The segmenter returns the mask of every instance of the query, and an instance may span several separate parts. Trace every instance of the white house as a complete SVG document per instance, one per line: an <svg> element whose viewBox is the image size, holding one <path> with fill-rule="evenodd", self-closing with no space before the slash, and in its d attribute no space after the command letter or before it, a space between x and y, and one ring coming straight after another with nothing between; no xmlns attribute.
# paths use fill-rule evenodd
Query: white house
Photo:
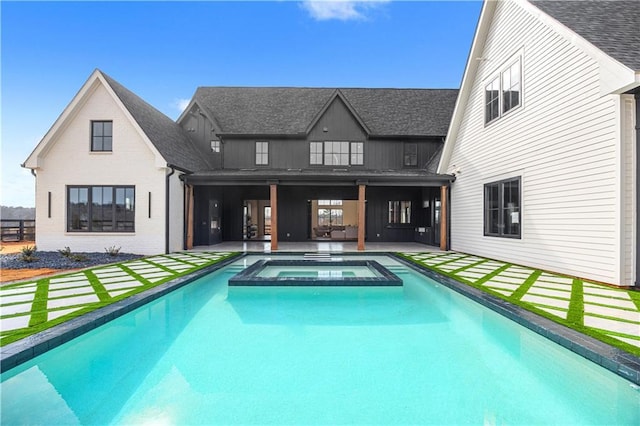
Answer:
<svg viewBox="0 0 640 426"><path fill-rule="evenodd" d="M130 253L153 254L183 249L184 189L179 176L189 170L206 167L181 127L105 74L96 69L22 166L36 174L36 225L37 245L40 250L57 250L68 246L73 251L102 251L115 245Z"/></svg>
<svg viewBox="0 0 640 426"><path fill-rule="evenodd" d="M637 124L640 100L640 1L556 1L494 0L485 1L470 53L438 172L456 174L456 180L451 186L451 249L618 285L639 285L638 256L638 145Z"/></svg>

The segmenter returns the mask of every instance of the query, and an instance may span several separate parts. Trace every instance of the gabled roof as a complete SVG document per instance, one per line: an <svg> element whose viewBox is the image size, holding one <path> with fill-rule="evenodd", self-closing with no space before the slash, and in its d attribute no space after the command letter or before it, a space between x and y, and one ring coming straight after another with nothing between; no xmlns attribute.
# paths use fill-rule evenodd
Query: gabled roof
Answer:
<svg viewBox="0 0 640 426"><path fill-rule="evenodd" d="M385 89L333 88L251 87L199 87L194 96L194 100L212 116L217 120L222 134L249 135L288 135L305 134L318 115L335 96L336 90L372 136L442 136L446 134L458 91L457 89Z"/></svg>
<svg viewBox="0 0 640 426"><path fill-rule="evenodd" d="M638 52L637 35L637 24L634 28L633 22L638 20L637 8L640 0L624 1L596 1L513 0L530 12L541 13L538 17L557 31L599 59L606 58L608 62L615 63L615 71L608 69L606 75L615 79L615 85L603 87L605 93L622 92L638 86L637 67L637 58L631 59ZM462 80L459 96L458 96L438 168L438 173L446 173L463 117L465 107L469 101L474 80L483 56L483 49L492 25L497 3L504 0L484 0L483 6L476 29ZM611 9L616 14L628 13L632 16L618 16L624 22L616 25L603 9L614 3ZM601 11L597 14L591 15L596 9ZM614 51L618 52L618 57L612 55ZM635 63L635 68L628 67ZM587 33L591 39L587 39Z"/></svg>
<svg viewBox="0 0 640 426"><path fill-rule="evenodd" d="M102 73L102 75L155 147L169 164L191 171L206 169L208 166L204 161L182 127L106 74Z"/></svg>
<svg viewBox="0 0 640 426"><path fill-rule="evenodd" d="M195 171L208 168L208 166L197 152L193 144L181 127L159 111L117 82L99 70L95 70L24 163L23 167L38 168L38 159L47 152L58 133L67 126L68 122L75 116L86 100L90 96L97 85L102 85L122 109L123 113L128 116L144 141L156 157L156 164L160 167L167 165L172 165L184 170Z"/></svg>
<svg viewBox="0 0 640 426"><path fill-rule="evenodd" d="M580 0L576 1L566 0L561 1L543 0L530 0L532 4L569 28L600 49L605 53L635 71L640 71L640 0L617 0L613 1L593 0Z"/></svg>

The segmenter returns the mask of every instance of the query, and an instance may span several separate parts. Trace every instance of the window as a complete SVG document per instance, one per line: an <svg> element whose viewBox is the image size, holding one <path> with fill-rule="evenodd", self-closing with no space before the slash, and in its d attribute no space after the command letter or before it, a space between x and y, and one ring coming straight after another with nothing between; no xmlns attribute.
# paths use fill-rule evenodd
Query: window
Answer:
<svg viewBox="0 0 640 426"><path fill-rule="evenodd" d="M389 201L389 209L388 224L411 224L411 201Z"/></svg>
<svg viewBox="0 0 640 426"><path fill-rule="evenodd" d="M67 191L67 231L72 232L134 232L135 214L135 188L131 186L116 187L112 186L68 186Z"/></svg>
<svg viewBox="0 0 640 426"><path fill-rule="evenodd" d="M310 165L323 165L323 142L310 142Z"/></svg>
<svg viewBox="0 0 640 426"><path fill-rule="evenodd" d="M521 74L521 59L519 58L513 62L489 83L485 87L485 124L486 124L500 117L521 104L522 81Z"/></svg>
<svg viewBox="0 0 640 426"><path fill-rule="evenodd" d="M364 165L364 142L326 141L324 142L310 142L310 155L309 159L310 165L326 165L337 166Z"/></svg>
<svg viewBox="0 0 640 426"><path fill-rule="evenodd" d="M512 64L506 71L502 73L502 93L503 97L502 112L503 114L516 107L520 104L520 94L521 90L520 87L521 83L520 72L521 72L520 65L520 60Z"/></svg>
<svg viewBox="0 0 640 426"><path fill-rule="evenodd" d="M321 205L342 206L343 204L343 200L318 200L318 204Z"/></svg>
<svg viewBox="0 0 640 426"><path fill-rule="evenodd" d="M220 153L220 140L211 140L210 143L211 149L213 153Z"/></svg>
<svg viewBox="0 0 640 426"><path fill-rule="evenodd" d="M521 179L518 177L510 179L491 183L484 185L484 236L491 236L515 238L521 238L520 213L521 215L520 190Z"/></svg>
<svg viewBox="0 0 640 426"><path fill-rule="evenodd" d="M339 209L333 208L334 209L322 208L318 208L318 226L332 226L343 225L343 209Z"/></svg>
<svg viewBox="0 0 640 426"><path fill-rule="evenodd" d="M324 142L324 165L349 165L349 142Z"/></svg>
<svg viewBox="0 0 640 426"><path fill-rule="evenodd" d="M500 86L499 77L497 77L485 87L485 123L488 123L499 117L499 112Z"/></svg>
<svg viewBox="0 0 640 426"><path fill-rule="evenodd" d="M362 165L364 164L363 151L363 143L361 142L351 142L351 165Z"/></svg>
<svg viewBox="0 0 640 426"><path fill-rule="evenodd" d="M256 142L256 160L255 165L269 165L269 146L268 142Z"/></svg>
<svg viewBox="0 0 640 426"><path fill-rule="evenodd" d="M112 121L92 121L91 124L92 137L91 144L91 151L98 152L108 152L112 151Z"/></svg>
<svg viewBox="0 0 640 426"><path fill-rule="evenodd" d="M417 143L404 143L404 166L413 167L417 166Z"/></svg>

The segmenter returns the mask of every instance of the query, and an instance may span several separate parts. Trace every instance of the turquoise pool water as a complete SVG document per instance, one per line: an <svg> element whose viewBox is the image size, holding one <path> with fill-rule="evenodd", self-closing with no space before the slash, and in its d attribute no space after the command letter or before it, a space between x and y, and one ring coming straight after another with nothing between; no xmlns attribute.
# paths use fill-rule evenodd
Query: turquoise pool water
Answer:
<svg viewBox="0 0 640 426"><path fill-rule="evenodd" d="M242 267L237 265L218 271L2 375L2 424L363 424L640 424L640 392L627 381L387 258L375 258L404 279L404 287L265 287L227 287L227 280Z"/></svg>

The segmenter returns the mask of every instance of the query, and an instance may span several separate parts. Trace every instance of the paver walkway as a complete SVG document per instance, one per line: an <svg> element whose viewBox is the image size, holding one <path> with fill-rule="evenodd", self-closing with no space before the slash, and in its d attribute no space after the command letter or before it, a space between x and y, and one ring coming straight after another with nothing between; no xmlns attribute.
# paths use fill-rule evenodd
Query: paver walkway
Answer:
<svg viewBox="0 0 640 426"><path fill-rule="evenodd" d="M428 253L403 253L407 258L426 267L462 282L496 295L504 299L556 320L561 323L568 323L623 342L636 348L640 348L640 293L611 287L596 283L484 258L453 252L432 252Z"/></svg>
<svg viewBox="0 0 640 426"><path fill-rule="evenodd" d="M16 340L81 314L122 299L131 295L207 266L229 257L233 253L225 252L180 252L167 255L159 255L106 266L92 268L78 272L8 285L0 287L0 340L1 344Z"/></svg>

